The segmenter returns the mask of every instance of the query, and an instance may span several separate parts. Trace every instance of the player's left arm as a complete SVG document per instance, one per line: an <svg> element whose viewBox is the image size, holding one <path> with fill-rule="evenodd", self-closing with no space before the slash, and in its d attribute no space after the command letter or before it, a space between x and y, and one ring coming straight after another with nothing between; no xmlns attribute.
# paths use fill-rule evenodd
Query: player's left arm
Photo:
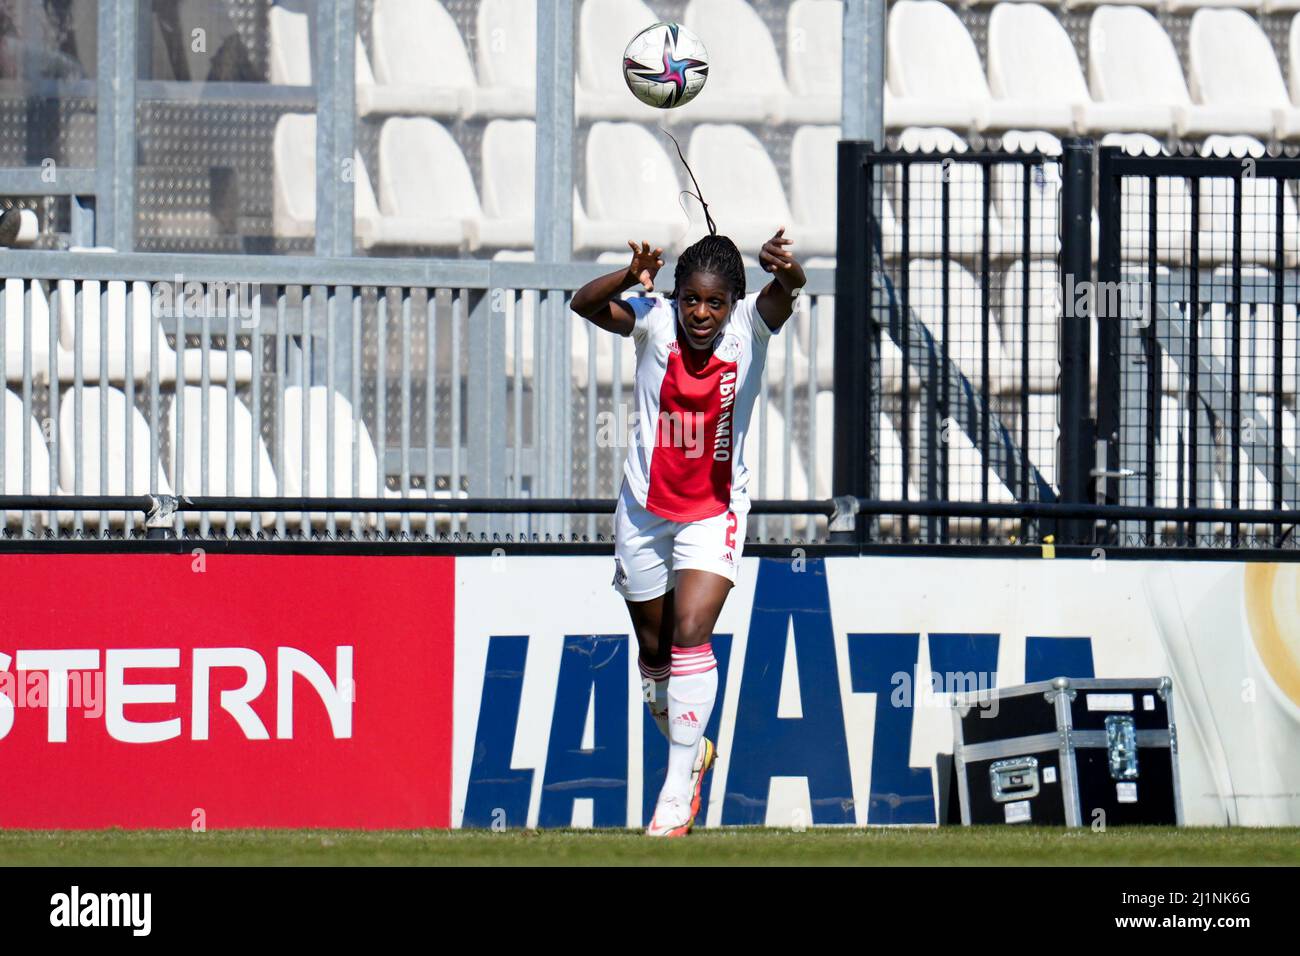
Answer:
<svg viewBox="0 0 1300 956"><path fill-rule="evenodd" d="M788 248L793 245L793 240L784 237L784 225L763 246L760 252L760 263L765 272L774 273L774 278L759 293L756 303L757 310L770 330L778 331L792 313L795 299L791 292L804 286L807 280L803 269Z"/></svg>

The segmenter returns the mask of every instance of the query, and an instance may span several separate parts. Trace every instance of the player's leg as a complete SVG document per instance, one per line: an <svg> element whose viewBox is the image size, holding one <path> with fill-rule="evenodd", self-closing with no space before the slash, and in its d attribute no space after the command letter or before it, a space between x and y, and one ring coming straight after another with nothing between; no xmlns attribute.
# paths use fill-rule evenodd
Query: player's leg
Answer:
<svg viewBox="0 0 1300 956"><path fill-rule="evenodd" d="M643 602L626 601L638 644L638 667L642 682L643 697L653 719L665 737L669 738L667 692L670 675L674 617L674 590L670 590L659 597Z"/></svg>
<svg viewBox="0 0 1300 956"><path fill-rule="evenodd" d="M673 523L650 513L638 505L624 483L615 514L615 571L613 584L627 604L639 648L638 663L648 708L660 731L668 737L667 688L670 672L672 637L675 610L669 561L671 557Z"/></svg>
<svg viewBox="0 0 1300 956"><path fill-rule="evenodd" d="M745 517L728 512L716 517L681 526L674 543L675 586L674 635L668 694L670 751L667 775L649 832L653 835L680 835L688 832L700 810L703 777L714 763L714 744L703 735L717 697L718 673L711 645L712 633L739 568Z"/></svg>

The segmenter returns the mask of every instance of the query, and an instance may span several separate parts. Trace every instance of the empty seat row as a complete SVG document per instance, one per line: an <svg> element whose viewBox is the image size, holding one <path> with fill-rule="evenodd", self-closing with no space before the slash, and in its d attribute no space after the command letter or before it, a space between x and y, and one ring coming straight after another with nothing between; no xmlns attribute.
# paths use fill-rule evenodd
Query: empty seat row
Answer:
<svg viewBox="0 0 1300 956"><path fill-rule="evenodd" d="M1285 139L1300 136L1300 80L1295 69L1300 41L1300 17L1291 24L1290 45L1293 68L1289 94L1273 49L1258 22L1239 9L1201 9L1192 18L1188 40L1189 68L1186 80L1170 36L1150 12L1137 6L1101 6L1092 14L1089 26L1087 82L1064 25L1040 3L1000 2L989 15L987 79L972 38L951 7L937 0L898 0L889 15L886 121L891 127L929 125L992 130L1015 128L1070 132L1140 131L1183 136L1241 133Z"/></svg>
<svg viewBox="0 0 1300 956"><path fill-rule="evenodd" d="M72 382L79 372L83 381L125 382L130 361L130 379L142 382L149 378L154 348L157 354L157 381L170 384L178 378L178 353L168 342L160 323L154 317L149 283L133 282L132 313L128 323L126 282L83 281L81 328L77 330L75 284L71 279L57 282L59 314L56 321L54 367L60 382ZM4 279L3 332L5 377L10 382L23 381L26 363L33 381L49 381L51 371L50 334L50 283L41 280ZM202 349L190 346L180 358L179 376L185 381L198 382L204 373ZM225 349L210 348L206 370L211 381L227 381L231 370ZM247 350L235 349L232 379L239 383L251 380L253 358ZM211 319L213 334L225 333L225 317ZM25 315L25 295L30 290L30 326ZM106 290L107 312L101 317L101 295ZM132 343L127 349L128 333Z"/></svg>
<svg viewBox="0 0 1300 956"><path fill-rule="evenodd" d="M166 440L171 452L151 474L151 433L146 419L117 388L92 386L64 391L58 413L56 494L108 495L175 494L246 497L304 496L377 497L378 459L366 425L355 416L347 398L322 386L286 387L282 395L284 416L280 424L283 470L278 479L272 458L245 404L215 384L208 389L206 407L202 388L188 386L174 396L157 438ZM4 401L5 494L50 494L50 449L38 423L24 413L22 399L6 390ZM334 460L329 462L326 432L332 395ZM24 440L30 446L30 483L24 488ZM248 526L253 516L245 512L232 517L238 525ZM83 524L98 525L98 512L84 512ZM354 484L352 469L354 426L358 469ZM259 515L263 527L275 523L275 512ZM108 516L117 525L133 520L119 512ZM59 524L71 525L73 512L59 512ZM351 514L335 514L337 524L350 526ZM225 523L225 513L208 513L213 524ZM198 523L199 512L186 512L186 523ZM411 489L406 498L425 497L424 489ZM321 525L326 515L313 512L309 521ZM287 513L290 525L304 520L298 513ZM413 513L411 520L418 528L428 519ZM385 489L382 496L399 498L402 494ZM24 418L31 437L24 439Z"/></svg>
<svg viewBox="0 0 1300 956"><path fill-rule="evenodd" d="M687 106L664 113L640 103L628 92L622 76L622 52L635 33L666 17L641 0L585 0L579 11L575 105L579 116L598 119L654 119L668 123L709 121L778 122L788 118L804 122L838 122L839 115L840 0L798 0L790 6L787 21L787 81L772 36L752 6L744 0L691 0L680 19L705 40L712 67L707 91ZM374 63L358 37L356 48L357 107L360 115L532 116L535 110L537 28L535 0L481 0L477 10L475 64L453 18L439 0L375 0L370 20ZM289 85L312 85L314 52L310 15L275 4L269 12L271 82Z"/></svg>
<svg viewBox="0 0 1300 956"><path fill-rule="evenodd" d="M482 190L477 189L463 154L447 129L431 118L392 118L384 123L379 137L379 200L360 154L352 160L356 235L362 248L417 246L453 249L519 249L533 246L535 127L532 120L494 120L485 128L482 146ZM715 219L740 246L754 253L784 223L803 255L833 252L835 242L834 174L839 130L834 127L800 127L793 140L791 201L787 197L774 164L755 135L737 125L701 125L692 132L688 157ZM577 251L623 249L630 238L676 249L701 232L703 215L695 201L683 202L674 164L663 144L642 125L627 123L594 123L587 140L587 208L574 192L574 238ZM274 226L277 236L307 238L315 233L315 116L288 113L278 121L274 137ZM609 157L636 157L635 161L610 161Z"/></svg>

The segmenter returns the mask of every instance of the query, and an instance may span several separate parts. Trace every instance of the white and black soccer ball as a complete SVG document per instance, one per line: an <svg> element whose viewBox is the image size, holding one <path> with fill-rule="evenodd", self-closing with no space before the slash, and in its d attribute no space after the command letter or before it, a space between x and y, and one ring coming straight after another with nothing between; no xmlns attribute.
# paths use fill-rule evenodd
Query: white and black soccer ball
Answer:
<svg viewBox="0 0 1300 956"><path fill-rule="evenodd" d="M678 107L692 100L702 89L707 79L709 67L706 48L697 36L677 23L659 22L636 34L625 50L623 65L624 78L629 88L638 99L650 106L663 109Z"/></svg>

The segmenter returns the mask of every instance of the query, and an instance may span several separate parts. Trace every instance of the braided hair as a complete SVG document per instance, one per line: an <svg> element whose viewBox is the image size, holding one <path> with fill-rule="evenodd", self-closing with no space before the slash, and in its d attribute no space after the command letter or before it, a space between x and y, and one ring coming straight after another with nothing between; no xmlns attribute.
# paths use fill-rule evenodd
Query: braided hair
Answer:
<svg viewBox="0 0 1300 956"><path fill-rule="evenodd" d="M730 288L736 300L744 299L746 283L745 269L741 255L735 243L728 237L711 234L703 237L686 249L678 259L675 270L673 291L670 297L675 300L686 278L697 272L713 273L723 279Z"/></svg>
<svg viewBox="0 0 1300 956"><path fill-rule="evenodd" d="M697 191L692 194L688 189L682 194L693 196L700 202L710 234L702 238L686 249L678 259L675 270L674 288L670 298L676 300L684 279L696 272L712 273L724 279L730 287L735 300L744 299L746 282L744 264L738 248L729 237L717 235L717 228L708 209L708 203L703 199L699 185L682 152L678 141L666 130L662 131L673 141L680 159Z"/></svg>

